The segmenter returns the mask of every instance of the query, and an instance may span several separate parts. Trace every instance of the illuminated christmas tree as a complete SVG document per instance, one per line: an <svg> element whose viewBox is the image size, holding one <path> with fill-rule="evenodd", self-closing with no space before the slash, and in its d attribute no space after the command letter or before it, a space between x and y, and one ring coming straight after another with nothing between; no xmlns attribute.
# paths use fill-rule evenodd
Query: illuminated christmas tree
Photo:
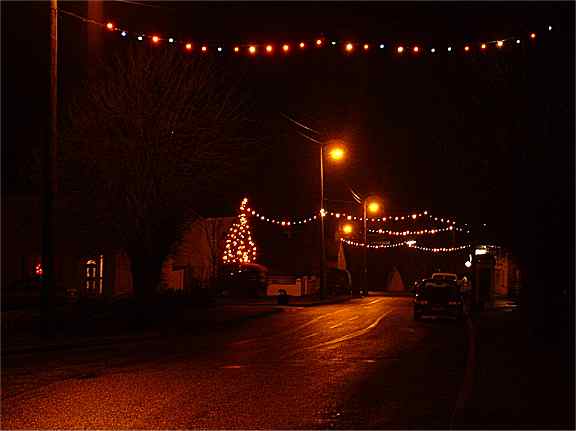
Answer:
<svg viewBox="0 0 576 431"><path fill-rule="evenodd" d="M248 219L246 212L247 197L242 202L238 219L230 228L227 235L225 249L222 261L226 264L239 264L252 263L256 261L256 247L251 235Z"/></svg>

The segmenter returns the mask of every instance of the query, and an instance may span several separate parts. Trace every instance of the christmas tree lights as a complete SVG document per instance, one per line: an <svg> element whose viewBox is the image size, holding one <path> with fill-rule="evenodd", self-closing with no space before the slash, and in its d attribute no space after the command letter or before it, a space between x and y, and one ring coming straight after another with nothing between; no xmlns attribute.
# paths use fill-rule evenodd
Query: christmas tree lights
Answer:
<svg viewBox="0 0 576 431"><path fill-rule="evenodd" d="M254 263L256 260L256 254L257 248L252 238L246 210L247 197L242 202L238 219L230 228L227 235L225 249L222 259L225 264L241 264Z"/></svg>

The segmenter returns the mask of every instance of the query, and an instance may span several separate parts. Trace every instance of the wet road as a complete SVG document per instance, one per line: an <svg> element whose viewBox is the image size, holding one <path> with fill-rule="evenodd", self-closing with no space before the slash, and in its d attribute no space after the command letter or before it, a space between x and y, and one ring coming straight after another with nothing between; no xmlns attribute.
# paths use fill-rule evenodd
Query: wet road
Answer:
<svg viewBox="0 0 576 431"><path fill-rule="evenodd" d="M192 336L176 335L159 339L144 339L108 346L72 351L10 356L4 359L2 429L192 429L196 428L231 429L424 428L448 428L462 389L467 359L467 324L448 320L412 321L411 298L372 296L340 304L303 308L288 307L282 313L246 322L231 330Z"/></svg>

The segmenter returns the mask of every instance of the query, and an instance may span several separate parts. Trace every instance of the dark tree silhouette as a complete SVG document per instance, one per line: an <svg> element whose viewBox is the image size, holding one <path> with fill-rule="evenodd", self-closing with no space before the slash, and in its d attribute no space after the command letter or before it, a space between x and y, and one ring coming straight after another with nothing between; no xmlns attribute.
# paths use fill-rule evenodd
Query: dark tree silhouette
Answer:
<svg viewBox="0 0 576 431"><path fill-rule="evenodd" d="M81 95L71 102L61 155L63 178L68 195L73 195L76 208L80 209L81 217L99 232L114 239L117 246L130 257L135 294L143 299L154 296L161 280L162 263L178 243L187 224L195 219L199 200L229 184L254 149L248 147L256 141L241 137L246 105L241 103L230 78L207 59L190 59L172 50L152 50L134 46L118 55L90 80Z"/></svg>

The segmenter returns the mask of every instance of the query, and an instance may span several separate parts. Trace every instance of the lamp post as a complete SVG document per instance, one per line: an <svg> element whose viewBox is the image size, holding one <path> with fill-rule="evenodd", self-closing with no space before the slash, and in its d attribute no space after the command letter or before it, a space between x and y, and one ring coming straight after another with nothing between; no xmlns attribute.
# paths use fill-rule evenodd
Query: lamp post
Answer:
<svg viewBox="0 0 576 431"><path fill-rule="evenodd" d="M325 228L324 218L326 213L324 206L325 205L324 188L324 163L325 151L329 145L331 147L328 153L331 160L336 161L343 160L345 153L343 146L334 141L320 142L320 191L321 197L320 208L321 242L320 289L320 295L322 298L326 296L327 292L326 260L326 251Z"/></svg>
<svg viewBox="0 0 576 431"><path fill-rule="evenodd" d="M364 245L363 250L363 283L362 281L363 292L360 293L367 296L368 292L368 283L367 256L367 212L375 213L379 211L380 205L377 200L373 197L369 196L364 199L363 204L363 241Z"/></svg>

